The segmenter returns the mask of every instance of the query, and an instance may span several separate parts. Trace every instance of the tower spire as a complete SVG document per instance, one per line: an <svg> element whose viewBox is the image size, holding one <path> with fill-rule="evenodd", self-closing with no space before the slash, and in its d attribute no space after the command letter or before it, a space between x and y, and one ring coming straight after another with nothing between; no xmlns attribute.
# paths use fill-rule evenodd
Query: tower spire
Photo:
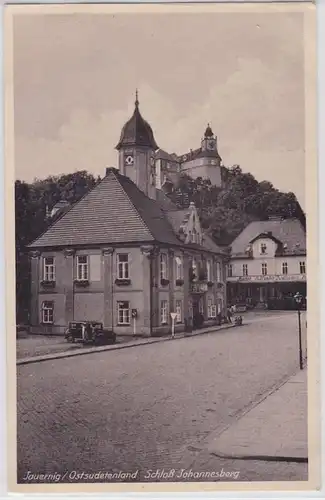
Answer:
<svg viewBox="0 0 325 500"><path fill-rule="evenodd" d="M139 105L138 94L138 90L136 87L136 91L135 96L136 96L135 105L137 109Z"/></svg>

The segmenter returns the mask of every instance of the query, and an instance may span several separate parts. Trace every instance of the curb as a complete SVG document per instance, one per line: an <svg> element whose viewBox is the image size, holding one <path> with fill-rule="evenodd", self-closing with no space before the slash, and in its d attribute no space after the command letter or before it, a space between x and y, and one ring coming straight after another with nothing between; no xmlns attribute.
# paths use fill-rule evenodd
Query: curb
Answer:
<svg viewBox="0 0 325 500"><path fill-rule="evenodd" d="M196 336L211 333L215 333L238 326L230 323L221 327L217 327L213 329L199 331L189 334L175 334L174 339L170 336L166 337L155 337L146 339L142 341L140 340L136 342L128 342L119 345L117 344L99 347L93 347L86 349L79 349L75 351L66 351L58 353L48 354L37 356L22 358L16 361L16 365L23 365L71 357L84 355L88 354L122 349L147 345L155 343L182 339Z"/></svg>

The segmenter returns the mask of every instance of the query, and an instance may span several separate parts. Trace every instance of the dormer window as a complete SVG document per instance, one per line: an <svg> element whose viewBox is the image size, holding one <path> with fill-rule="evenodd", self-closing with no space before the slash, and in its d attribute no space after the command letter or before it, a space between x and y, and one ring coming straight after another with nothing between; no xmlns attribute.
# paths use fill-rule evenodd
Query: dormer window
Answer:
<svg viewBox="0 0 325 500"><path fill-rule="evenodd" d="M266 254L267 252L267 247L266 243L261 243L260 246L260 253L262 254Z"/></svg>

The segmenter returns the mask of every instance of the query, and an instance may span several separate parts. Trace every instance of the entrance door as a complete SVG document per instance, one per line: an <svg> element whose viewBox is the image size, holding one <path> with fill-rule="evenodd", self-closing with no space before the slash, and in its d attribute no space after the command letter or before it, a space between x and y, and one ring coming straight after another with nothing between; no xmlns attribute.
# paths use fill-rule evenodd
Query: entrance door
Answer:
<svg viewBox="0 0 325 500"><path fill-rule="evenodd" d="M199 325L199 318L200 312L199 301L200 297L198 296L193 296L193 325L194 329L198 327Z"/></svg>

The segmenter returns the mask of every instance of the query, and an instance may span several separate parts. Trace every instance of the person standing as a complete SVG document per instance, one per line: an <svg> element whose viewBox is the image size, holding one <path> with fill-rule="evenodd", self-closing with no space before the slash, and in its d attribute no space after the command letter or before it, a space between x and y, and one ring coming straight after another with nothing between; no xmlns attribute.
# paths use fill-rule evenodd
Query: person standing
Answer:
<svg viewBox="0 0 325 500"><path fill-rule="evenodd" d="M232 305L228 306L227 311L227 318L229 323L232 323L232 306L230 306Z"/></svg>

